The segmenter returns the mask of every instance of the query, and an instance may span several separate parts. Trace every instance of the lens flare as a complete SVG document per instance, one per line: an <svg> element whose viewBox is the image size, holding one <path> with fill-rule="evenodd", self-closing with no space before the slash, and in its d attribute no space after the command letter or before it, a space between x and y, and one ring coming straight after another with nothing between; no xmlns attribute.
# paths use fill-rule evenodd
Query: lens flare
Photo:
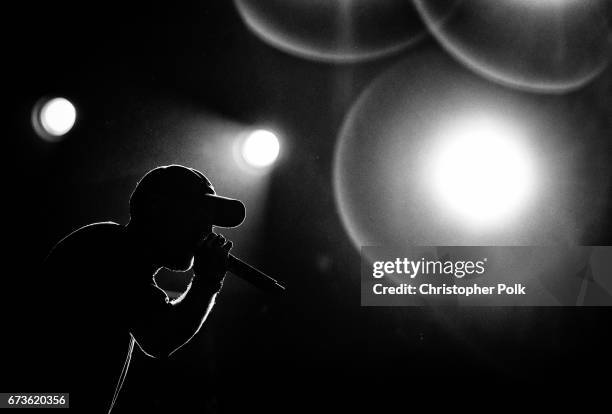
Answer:
<svg viewBox="0 0 612 414"><path fill-rule="evenodd" d="M373 59L398 52L416 43L425 36L426 30L417 13L412 2L403 0L328 0L322 1L300 0L234 0L237 11L248 28L263 41L276 48L292 55L311 60L333 62L353 62Z"/></svg>
<svg viewBox="0 0 612 414"><path fill-rule="evenodd" d="M612 39L609 22L610 2L605 0L580 1L576 0L501 0L493 2L488 0L415 0L415 5L434 37L458 61L481 76L506 86L535 92L560 94L579 88L590 82L607 67L612 57ZM440 16L450 16L443 24L439 24Z"/></svg>

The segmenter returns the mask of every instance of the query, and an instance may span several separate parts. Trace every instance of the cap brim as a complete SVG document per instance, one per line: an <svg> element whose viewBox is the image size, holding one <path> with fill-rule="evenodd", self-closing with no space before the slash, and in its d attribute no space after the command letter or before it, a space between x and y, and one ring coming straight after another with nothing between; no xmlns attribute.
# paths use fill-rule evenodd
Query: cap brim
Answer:
<svg viewBox="0 0 612 414"><path fill-rule="evenodd" d="M235 227L239 225L244 221L246 214L245 206L241 201L212 194L205 194L204 197L208 205L211 207L210 210L212 218L212 224L221 227Z"/></svg>

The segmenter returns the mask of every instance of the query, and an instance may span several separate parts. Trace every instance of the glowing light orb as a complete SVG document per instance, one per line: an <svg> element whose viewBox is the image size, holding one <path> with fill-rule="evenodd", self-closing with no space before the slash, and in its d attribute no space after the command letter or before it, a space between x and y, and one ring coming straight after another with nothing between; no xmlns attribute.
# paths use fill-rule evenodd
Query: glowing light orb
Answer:
<svg viewBox="0 0 612 414"><path fill-rule="evenodd" d="M397 52L413 44L425 36L426 30L417 13L412 2L403 0L327 0L323 1L301 0L234 0L236 7L242 19L250 30L263 41L276 48L292 55L312 60L334 62L352 62L376 58Z"/></svg>
<svg viewBox="0 0 612 414"><path fill-rule="evenodd" d="M241 153L244 160L248 165L257 168L263 168L272 165L276 160L280 151L280 144L278 139L274 133L264 130L256 130L249 135L243 143Z"/></svg>
<svg viewBox="0 0 612 414"><path fill-rule="evenodd" d="M432 189L436 198L443 208L452 210L458 214L460 219L467 220L472 225L489 225L496 221L500 222L518 213L532 192L535 179L534 168L528 151L521 144L522 137L515 135L518 127L484 117L477 119L460 120L443 133L437 154L432 161L433 183Z"/></svg>
<svg viewBox="0 0 612 414"><path fill-rule="evenodd" d="M415 0L415 5L433 35L448 52L468 68L490 80L512 87L532 91L548 93L563 93L580 87L591 81L606 68L612 55L612 38L608 19L610 15L610 2L606 0L579 1L575 0L506 0L494 1L486 0ZM443 25L438 24L439 17L451 15Z"/></svg>
<svg viewBox="0 0 612 414"><path fill-rule="evenodd" d="M567 106L565 96L548 96L543 106L541 96L501 87L473 74L440 50L415 53L380 76L365 89L348 112L341 128L335 150L333 172L334 194L340 218L355 248L372 245L397 247L400 252L417 246L494 245L577 243L583 231L601 219L608 196L608 175L610 170L598 154L606 154L607 136L604 129L587 130L582 126L602 116L587 105L578 113Z"/></svg>
<svg viewBox="0 0 612 414"><path fill-rule="evenodd" d="M41 137L53 141L64 135L70 131L74 125L76 120L76 110L73 104L65 98L57 97L40 104L35 107L33 116L34 126Z"/></svg>

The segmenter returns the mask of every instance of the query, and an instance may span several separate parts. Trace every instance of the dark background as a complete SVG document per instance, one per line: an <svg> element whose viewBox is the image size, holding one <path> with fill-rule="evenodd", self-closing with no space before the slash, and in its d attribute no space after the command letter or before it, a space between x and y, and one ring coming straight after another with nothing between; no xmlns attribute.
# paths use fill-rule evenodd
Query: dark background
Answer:
<svg viewBox="0 0 612 414"><path fill-rule="evenodd" d="M344 115L359 92L382 71L404 55L353 65L317 63L292 57L263 44L246 29L230 1L157 3L109 1L72 3L66 2L22 3L17 10L4 12L6 50L4 87L8 94L8 127L4 135L4 192L3 341L2 391L24 391L39 367L29 367L28 360L42 339L36 337L36 315L42 312L26 300L31 285L44 276L33 270L59 238L82 225L101 220L128 221L127 199L138 178L158 162L182 162L180 138L157 133L180 119L181 108L210 113L245 124L271 122L283 130L285 142L292 149L271 174L263 230L245 255L249 260L287 283L290 291L281 299L270 299L239 280L230 277L204 330L188 345L168 361L155 361L136 351L117 409L129 411L226 412L275 409L280 411L348 409L394 407L407 410L419 402L428 405L510 401L535 394L547 404L564 404L568 398L587 403L609 393L612 363L609 309L544 308L494 309L361 308L359 294L359 256L342 227L333 199L331 172L334 143ZM45 95L66 96L77 104L79 119L68 139L56 145L37 138L30 124L31 109ZM584 244L609 244L612 231L610 213L603 224L584 233ZM570 100L593 93L601 82L569 95ZM120 295L122 282L110 275L107 284ZM434 41L426 38L417 48L438 48Z"/></svg>

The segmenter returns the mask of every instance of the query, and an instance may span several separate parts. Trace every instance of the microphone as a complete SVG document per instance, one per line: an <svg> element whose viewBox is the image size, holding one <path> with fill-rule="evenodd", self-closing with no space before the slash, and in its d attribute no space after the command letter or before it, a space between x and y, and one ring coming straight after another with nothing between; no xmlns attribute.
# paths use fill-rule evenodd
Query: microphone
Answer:
<svg viewBox="0 0 612 414"><path fill-rule="evenodd" d="M255 286L265 291L272 293L279 293L285 291L285 287L277 281L264 273L232 255L228 254L227 267L228 271Z"/></svg>

